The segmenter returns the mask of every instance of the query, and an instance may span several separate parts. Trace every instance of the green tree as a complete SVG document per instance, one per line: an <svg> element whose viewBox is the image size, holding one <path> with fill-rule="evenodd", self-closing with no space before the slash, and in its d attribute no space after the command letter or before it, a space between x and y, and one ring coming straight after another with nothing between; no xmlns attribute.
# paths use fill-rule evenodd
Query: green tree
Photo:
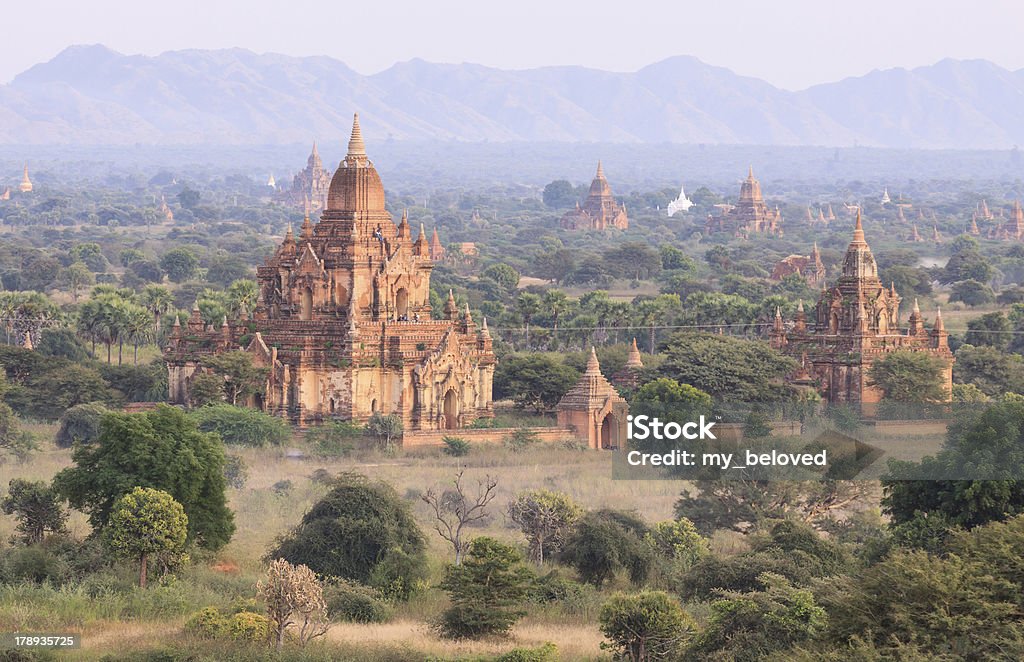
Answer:
<svg viewBox="0 0 1024 662"><path fill-rule="evenodd" d="M1013 326L1005 314L999 310L968 321L966 334L964 339L965 343L978 347L989 346L1004 351L1008 348L1013 332Z"/></svg>
<svg viewBox="0 0 1024 662"><path fill-rule="evenodd" d="M635 416L647 415L652 418L657 417L664 421L697 421L700 416L710 416L712 405L711 396L704 392L687 384L681 384L673 379L662 377L646 383L637 391L630 403L630 412ZM669 440L648 439L631 441L631 445L642 450L662 448L675 443Z"/></svg>
<svg viewBox="0 0 1024 662"><path fill-rule="evenodd" d="M574 187L568 180L555 180L545 186L542 193L542 198L546 206L554 208L567 208L572 206L577 200L577 195Z"/></svg>
<svg viewBox="0 0 1024 662"><path fill-rule="evenodd" d="M16 478L10 481L8 493L0 502L0 508L6 515L14 515L18 521L16 529L20 535L24 544L31 545L42 543L47 533L64 533L67 516L59 496L49 485L41 481L32 481Z"/></svg>
<svg viewBox="0 0 1024 662"><path fill-rule="evenodd" d="M108 408L101 403L94 402L76 405L66 410L59 420L59 427L55 439L56 445L60 448L69 448L77 444L87 445L95 442L100 433L100 424L103 416L109 412Z"/></svg>
<svg viewBox="0 0 1024 662"><path fill-rule="evenodd" d="M451 604L441 615L435 626L441 636L456 639L477 639L488 636L507 634L517 620L526 614L524 604L531 584L534 578L533 574L522 562L521 554L514 548L489 537L480 537L472 541L465 559L461 565L450 565L440 586L449 593Z"/></svg>
<svg viewBox="0 0 1024 662"><path fill-rule="evenodd" d="M674 270L692 273L696 271L696 265L693 260L686 255L683 251L669 244L662 244L659 250L663 270Z"/></svg>
<svg viewBox="0 0 1024 662"><path fill-rule="evenodd" d="M192 189L186 185L182 189L177 196L180 205L185 209L192 210L198 205L201 195L198 191Z"/></svg>
<svg viewBox="0 0 1024 662"><path fill-rule="evenodd" d="M971 307L986 305L993 303L995 300L995 294L991 287L985 283L971 279L960 281L953 284L949 298L949 302L962 302Z"/></svg>
<svg viewBox="0 0 1024 662"><path fill-rule="evenodd" d="M692 565L709 554L710 550L707 540L698 532L693 522L684 517L676 520L657 522L645 536L645 540L654 550L659 557L668 561L673 565L672 570L676 572L688 570Z"/></svg>
<svg viewBox="0 0 1024 662"><path fill-rule="evenodd" d="M147 569L149 558L153 555L181 555L184 551L188 527L188 519L182 506L168 493L157 489L136 487L116 501L112 508L108 525L110 545L121 554L138 559L140 564L139 586L145 589L147 582Z"/></svg>
<svg viewBox="0 0 1024 662"><path fill-rule="evenodd" d="M248 408L231 405L225 403L200 407L189 414L202 432L216 432L225 444L258 447L269 445L279 446L291 438L291 429L281 418Z"/></svg>
<svg viewBox="0 0 1024 662"><path fill-rule="evenodd" d="M243 404L248 397L257 394L263 394L270 369L253 365L251 355L245 351L237 350L204 357L203 365L224 379L223 389L226 395L227 402L233 405Z"/></svg>
<svg viewBox="0 0 1024 662"><path fill-rule="evenodd" d="M564 493L540 489L519 492L509 503L507 510L510 519L517 524L527 539L531 559L539 565L543 565L546 555L557 554L560 550L566 536L583 513L583 509Z"/></svg>
<svg viewBox="0 0 1024 662"><path fill-rule="evenodd" d="M523 292L516 297L515 304L515 309L523 323L525 332L525 339L524 346L530 348L530 324L535 316L541 312L542 308L542 300L540 296L536 294L528 292Z"/></svg>
<svg viewBox="0 0 1024 662"><path fill-rule="evenodd" d="M171 281L179 283L190 279L194 277L199 266L199 261L193 250L183 247L178 247L170 250L161 257L160 262L161 269L166 272Z"/></svg>
<svg viewBox="0 0 1024 662"><path fill-rule="evenodd" d="M54 480L54 487L74 507L87 513L95 530L106 526L115 502L134 487L148 487L166 491L181 504L188 517L189 538L202 547L215 550L224 546L230 539L235 529L232 512L227 507L225 494L226 486L223 474L224 455L223 444L215 435L200 432L184 412L163 404L152 411L136 414L110 412L102 418L99 437L94 444L77 446L71 455L75 465L59 472Z"/></svg>
<svg viewBox="0 0 1024 662"><path fill-rule="evenodd" d="M538 412L554 407L561 398L579 379L579 374L576 370L553 357L545 354L514 354L504 358L499 364L495 372L493 386L495 399L512 399L518 409L530 408Z"/></svg>
<svg viewBox="0 0 1024 662"><path fill-rule="evenodd" d="M76 261L61 271L58 279L61 285L71 293L73 301L77 302L82 289L86 287L90 287L95 284L95 275L82 261Z"/></svg>
<svg viewBox="0 0 1024 662"><path fill-rule="evenodd" d="M513 267L503 263L497 263L490 266L484 270L481 276L492 280L500 286L506 294L510 293L516 289L519 283L520 275Z"/></svg>
<svg viewBox="0 0 1024 662"><path fill-rule="evenodd" d="M379 447L388 452L393 452L396 442L401 440L403 432L403 425L401 416L394 414L384 415L379 412L372 414L367 423L366 431L376 442Z"/></svg>
<svg viewBox="0 0 1024 662"><path fill-rule="evenodd" d="M970 345L963 345L957 350L953 376L956 383L976 385L982 392L991 397L1000 397L1006 393L1024 393L1024 357L1018 354L1008 354L988 346L977 347Z"/></svg>
<svg viewBox="0 0 1024 662"><path fill-rule="evenodd" d="M279 540L268 556L272 558L284 558L295 564L304 564L320 575L344 578L375 586L391 596L406 600L426 571L425 539L407 504L386 483L369 481L365 476L344 473L334 482L331 490L309 509L295 528Z"/></svg>
<svg viewBox="0 0 1024 662"><path fill-rule="evenodd" d="M172 308L174 301L174 297L168 288L158 285L149 285L142 292L142 300L143 304L153 316L153 326L158 333L161 328L162 322L162 317Z"/></svg>
<svg viewBox="0 0 1024 662"><path fill-rule="evenodd" d="M664 592L656 591L644 591L636 594L616 593L602 606L599 617L601 632L610 643L602 643L601 648L613 650L617 659L640 662L675 659L683 645L696 629L694 621L683 610L677 601Z"/></svg>
<svg viewBox="0 0 1024 662"><path fill-rule="evenodd" d="M69 255L74 262L81 262L92 272L104 272L108 266L108 262L102 252L102 248L98 243L92 242L78 244L71 248Z"/></svg>
<svg viewBox="0 0 1024 662"><path fill-rule="evenodd" d="M652 550L643 540L648 530L642 520L632 514L610 510L602 510L584 514L564 542L561 560L575 568L581 580L599 588L605 581L613 578L618 571L627 570L633 584L639 584L645 580L649 571L652 558Z"/></svg>
<svg viewBox="0 0 1024 662"><path fill-rule="evenodd" d="M227 291L228 307L229 313L232 317L237 318L243 310L250 311L254 310L258 301L259 289L257 282L250 279L240 279L232 282Z"/></svg>
<svg viewBox="0 0 1024 662"><path fill-rule="evenodd" d="M828 622L826 610L817 604L811 591L794 587L783 577L765 572L758 578L759 590L744 593L728 592L723 598L712 603L710 621L686 652L695 659L709 659L713 657L744 662L762 660L773 653L786 650L795 645L811 641L823 632Z"/></svg>
<svg viewBox="0 0 1024 662"><path fill-rule="evenodd" d="M681 384L688 384L708 394L717 401L758 402L771 401L792 397L792 389L778 385L782 378L794 370L797 364L790 358L783 356L765 343L703 333L679 333L670 337L663 352L665 359L659 369L661 375L673 379Z"/></svg>
<svg viewBox="0 0 1024 662"><path fill-rule="evenodd" d="M200 408L224 402L225 395L224 378L216 374L204 372L193 375L189 383L188 393L191 407Z"/></svg>
<svg viewBox="0 0 1024 662"><path fill-rule="evenodd" d="M873 362L868 372L869 385L880 388L888 400L903 403L917 403L940 402L948 398L943 377L945 365L942 360L927 353L903 350L888 353Z"/></svg>
<svg viewBox="0 0 1024 662"><path fill-rule="evenodd" d="M637 280L656 277L661 270L661 256L657 251L646 243L636 242L625 242L605 251L602 256L605 264L614 275Z"/></svg>

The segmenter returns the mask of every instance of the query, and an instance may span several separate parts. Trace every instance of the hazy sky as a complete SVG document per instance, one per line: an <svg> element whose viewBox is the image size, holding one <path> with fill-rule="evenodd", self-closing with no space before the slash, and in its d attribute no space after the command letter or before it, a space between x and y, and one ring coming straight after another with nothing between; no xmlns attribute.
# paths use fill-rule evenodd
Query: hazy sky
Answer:
<svg viewBox="0 0 1024 662"><path fill-rule="evenodd" d="M585 0L335 0L316 2L305 0L73 0L8 0L0 14L0 82L6 82L31 65L50 59L68 45L100 43L123 53L155 54L176 49L237 47L295 55L329 55L362 73L375 73L396 62L418 57L435 62L471 62L506 68L524 68L556 64L576 64L626 72L673 55L687 54L791 90L864 73L876 68L930 64L943 58L985 58L1010 69L1024 68L1024 3L1017 0L705 0L694 2L682 0Z"/></svg>

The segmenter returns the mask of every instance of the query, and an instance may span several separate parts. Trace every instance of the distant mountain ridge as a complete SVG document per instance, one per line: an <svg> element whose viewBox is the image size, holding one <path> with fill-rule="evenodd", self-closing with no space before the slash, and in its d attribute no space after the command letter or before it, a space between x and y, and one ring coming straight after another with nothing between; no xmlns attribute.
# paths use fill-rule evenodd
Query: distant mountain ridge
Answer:
<svg viewBox="0 0 1024 662"><path fill-rule="evenodd" d="M1024 143L1024 71L1010 71L984 60L947 60L914 69L889 69L793 92L682 55L627 73L609 72L572 65L511 71L471 64L436 64L417 59L395 65L380 73L365 77L334 58L257 54L243 49L170 51L157 56L124 55L101 46L72 46L48 62L35 65L0 88L0 144L285 144L344 134L353 110L361 111L365 133L378 139L415 140L689 143L841 146L856 145L901 148L1005 149Z"/></svg>

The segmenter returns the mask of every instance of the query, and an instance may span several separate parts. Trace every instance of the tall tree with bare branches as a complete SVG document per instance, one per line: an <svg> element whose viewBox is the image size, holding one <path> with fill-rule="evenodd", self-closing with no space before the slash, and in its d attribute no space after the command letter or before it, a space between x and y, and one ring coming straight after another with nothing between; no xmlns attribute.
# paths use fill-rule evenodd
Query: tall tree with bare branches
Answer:
<svg viewBox="0 0 1024 662"><path fill-rule="evenodd" d="M481 520L487 516L486 508L496 495L497 480L488 475L484 479L478 480L476 494L473 499L468 498L463 482L464 470L459 470L453 482L454 488L446 490L440 494L432 488L420 497L433 509L435 518L435 529L440 536L452 545L455 553L455 565L461 565L462 560L470 545L470 541L463 539L463 530L474 522Z"/></svg>

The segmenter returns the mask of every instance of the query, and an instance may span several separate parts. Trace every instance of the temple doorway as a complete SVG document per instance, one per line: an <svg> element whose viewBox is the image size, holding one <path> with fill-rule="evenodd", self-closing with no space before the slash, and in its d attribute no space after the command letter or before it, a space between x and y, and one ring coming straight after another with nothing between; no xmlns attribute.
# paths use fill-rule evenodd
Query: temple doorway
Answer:
<svg viewBox="0 0 1024 662"><path fill-rule="evenodd" d="M398 319L408 318L408 291L404 288L400 288L396 294L396 312Z"/></svg>
<svg viewBox="0 0 1024 662"><path fill-rule="evenodd" d="M445 423L444 428L450 430L457 429L458 425L458 406L456 393L454 389L450 389L445 395L443 405L443 410Z"/></svg>
<svg viewBox="0 0 1024 662"><path fill-rule="evenodd" d="M300 317L301 320L312 320L313 295L312 290L308 287L303 290L302 295Z"/></svg>
<svg viewBox="0 0 1024 662"><path fill-rule="evenodd" d="M615 419L613 415L608 414L603 420L600 427L599 448L604 449L612 449L617 447L616 431L617 432Z"/></svg>

